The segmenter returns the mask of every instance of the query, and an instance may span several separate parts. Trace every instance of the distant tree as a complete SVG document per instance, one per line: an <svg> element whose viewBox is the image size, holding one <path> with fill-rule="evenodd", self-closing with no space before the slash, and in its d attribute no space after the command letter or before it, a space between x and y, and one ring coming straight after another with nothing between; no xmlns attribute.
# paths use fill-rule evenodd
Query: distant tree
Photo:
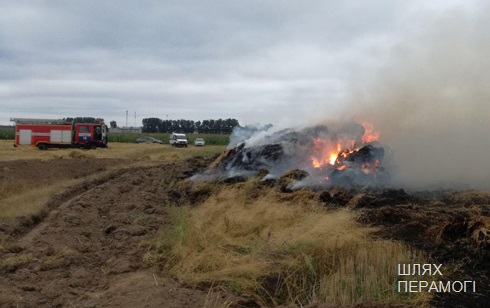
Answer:
<svg viewBox="0 0 490 308"><path fill-rule="evenodd" d="M214 134L215 134L217 130L216 129L216 121L214 119L210 119L209 122L209 133Z"/></svg>
<svg viewBox="0 0 490 308"><path fill-rule="evenodd" d="M158 127L158 131L161 133L170 133L170 121L168 120L162 120L159 125Z"/></svg>
<svg viewBox="0 0 490 308"><path fill-rule="evenodd" d="M115 121L111 121L110 124L110 128L117 128L117 122Z"/></svg>
<svg viewBox="0 0 490 308"><path fill-rule="evenodd" d="M223 134L231 134L234 128L240 126L239 121L235 119L227 118L229 119L224 120Z"/></svg>
<svg viewBox="0 0 490 308"><path fill-rule="evenodd" d="M182 119L181 122L181 130L185 133L192 133L195 129L195 125L194 121L190 120L186 120Z"/></svg>
<svg viewBox="0 0 490 308"><path fill-rule="evenodd" d="M92 117L77 117L74 119L74 123L96 123L96 119Z"/></svg>
<svg viewBox="0 0 490 308"><path fill-rule="evenodd" d="M180 126L178 121L176 120L171 120L171 124L170 126L171 132L179 132L180 130Z"/></svg>
<svg viewBox="0 0 490 308"><path fill-rule="evenodd" d="M238 120L229 118L224 120L220 119L216 120L212 119L208 119L201 121L197 121L181 119L179 120L162 120L158 118L146 118L142 120L143 126L142 131L149 133L155 132L166 133L176 132L187 133L192 133L196 132L198 133L221 134L231 134L234 128L240 126Z"/></svg>
<svg viewBox="0 0 490 308"><path fill-rule="evenodd" d="M220 117L220 119L216 120L214 126L214 132L217 134L222 134L223 132L222 133L223 127L223 121Z"/></svg>
<svg viewBox="0 0 490 308"><path fill-rule="evenodd" d="M70 117L63 118L64 121L74 123L85 123L96 124L100 124L104 123L104 119L103 118L85 117L77 117L73 118L71 117Z"/></svg>
<svg viewBox="0 0 490 308"><path fill-rule="evenodd" d="M161 125L162 120L158 118L146 118L142 120L143 127L142 128L142 132L149 133L154 133L159 132L159 128Z"/></svg>
<svg viewBox="0 0 490 308"><path fill-rule="evenodd" d="M198 121L195 123L194 130L200 133L224 134L231 134L234 127L240 126L238 120L229 118L224 120L223 119L213 120L214 119L203 120L202 122Z"/></svg>
<svg viewBox="0 0 490 308"><path fill-rule="evenodd" d="M209 120L203 120L202 123L200 131L200 133L209 133L210 131L210 124Z"/></svg>

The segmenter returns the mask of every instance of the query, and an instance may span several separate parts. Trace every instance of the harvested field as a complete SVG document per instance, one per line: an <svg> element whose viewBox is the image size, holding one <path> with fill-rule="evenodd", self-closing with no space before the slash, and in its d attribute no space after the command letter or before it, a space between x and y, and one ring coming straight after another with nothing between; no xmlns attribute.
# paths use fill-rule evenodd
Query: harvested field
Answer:
<svg viewBox="0 0 490 308"><path fill-rule="evenodd" d="M394 190L373 193L339 189L324 191L283 189L290 175L276 181L262 181L254 177L248 180L191 182L190 176L207 168L211 163L213 154L222 151L225 147L212 147L179 149L160 145L111 144L109 149L92 151L66 150L39 151L33 148L13 148L10 143L0 142L0 306L11 307L237 307L282 306L324 307L341 306L371 307L436 306L484 307L490 296L488 260L490 217L487 193L472 191L466 192L410 193ZM442 263L446 280L476 280L479 293L427 294L401 294L396 292L396 264L409 263Z"/></svg>
<svg viewBox="0 0 490 308"><path fill-rule="evenodd" d="M128 146L123 149L117 145L109 151L100 150L92 151L66 150L40 151L32 148L7 149L5 141L0 152L4 161L0 161L1 212L0 226L0 307L63 307L67 306L86 307L110 306L115 307L201 307L207 303L226 303L227 297L216 297L217 293L183 287L176 281L163 277L143 263L144 242L150 240L165 229L168 223L168 216L162 204L162 194L167 183L200 166L192 161L184 162L183 158L193 156L193 148L176 150L168 146L157 148L153 145ZM206 155L210 151L221 151L216 148L208 147L201 150L201 155Z"/></svg>
<svg viewBox="0 0 490 308"><path fill-rule="evenodd" d="M164 165L145 169L130 169L93 186L81 187L73 196L53 209L43 221L18 239L17 243L10 241L4 250L0 267L2 271L0 301L7 306L48 307L67 306L71 303L80 307L97 306L127 307L138 306L164 306L168 307L201 306L206 300L207 292L184 288L175 282L160 276L143 264L144 248L141 243L153 237L164 229L168 221L166 213L159 204L158 187L164 187L165 182L170 181L176 171L175 166Z"/></svg>

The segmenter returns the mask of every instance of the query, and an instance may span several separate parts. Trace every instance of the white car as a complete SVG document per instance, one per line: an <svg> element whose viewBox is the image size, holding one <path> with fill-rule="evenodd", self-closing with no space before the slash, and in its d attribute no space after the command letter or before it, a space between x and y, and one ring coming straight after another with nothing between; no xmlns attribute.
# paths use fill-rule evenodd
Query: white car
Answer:
<svg viewBox="0 0 490 308"><path fill-rule="evenodd" d="M172 146L183 147L187 147L187 138L185 134L176 133L172 133L170 137L169 142Z"/></svg>
<svg viewBox="0 0 490 308"><path fill-rule="evenodd" d="M194 142L194 145L197 146L204 146L205 144L205 142L203 138L196 138Z"/></svg>

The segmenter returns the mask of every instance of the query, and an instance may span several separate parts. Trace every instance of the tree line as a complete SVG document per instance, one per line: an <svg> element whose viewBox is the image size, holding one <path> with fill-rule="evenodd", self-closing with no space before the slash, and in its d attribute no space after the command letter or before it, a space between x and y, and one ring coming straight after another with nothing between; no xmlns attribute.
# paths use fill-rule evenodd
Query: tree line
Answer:
<svg viewBox="0 0 490 308"><path fill-rule="evenodd" d="M231 134L234 127L240 126L238 120L230 118L226 119L209 119L201 121L185 120L186 119L174 120L164 120L152 117L153 118L144 118L142 121L142 132L147 133L170 133L174 132L189 133L223 134ZM67 117L62 120L72 123L91 123L95 124L104 123L104 118L84 117ZM110 121L110 127L113 128L117 127L116 121Z"/></svg>
<svg viewBox="0 0 490 308"><path fill-rule="evenodd" d="M231 134L233 128L240 125L238 120L229 118L230 119L216 119L218 120L211 119L200 121L187 120L183 119L177 120L164 120L157 118L145 118L141 121L143 125L142 132L149 133L170 133L174 132L189 133L223 134Z"/></svg>
<svg viewBox="0 0 490 308"><path fill-rule="evenodd" d="M85 117L74 117L76 118L71 117L67 117L62 119L64 120L64 121L72 123L82 123L99 124L104 123L104 119L103 118Z"/></svg>

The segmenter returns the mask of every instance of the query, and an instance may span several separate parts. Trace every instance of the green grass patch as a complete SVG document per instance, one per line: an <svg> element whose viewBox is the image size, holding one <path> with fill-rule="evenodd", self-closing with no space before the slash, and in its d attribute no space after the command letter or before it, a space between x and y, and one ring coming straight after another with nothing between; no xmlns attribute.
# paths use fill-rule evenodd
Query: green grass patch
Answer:
<svg viewBox="0 0 490 308"><path fill-rule="evenodd" d="M15 138L15 132L14 128L1 128L0 131L0 140L14 140Z"/></svg>

